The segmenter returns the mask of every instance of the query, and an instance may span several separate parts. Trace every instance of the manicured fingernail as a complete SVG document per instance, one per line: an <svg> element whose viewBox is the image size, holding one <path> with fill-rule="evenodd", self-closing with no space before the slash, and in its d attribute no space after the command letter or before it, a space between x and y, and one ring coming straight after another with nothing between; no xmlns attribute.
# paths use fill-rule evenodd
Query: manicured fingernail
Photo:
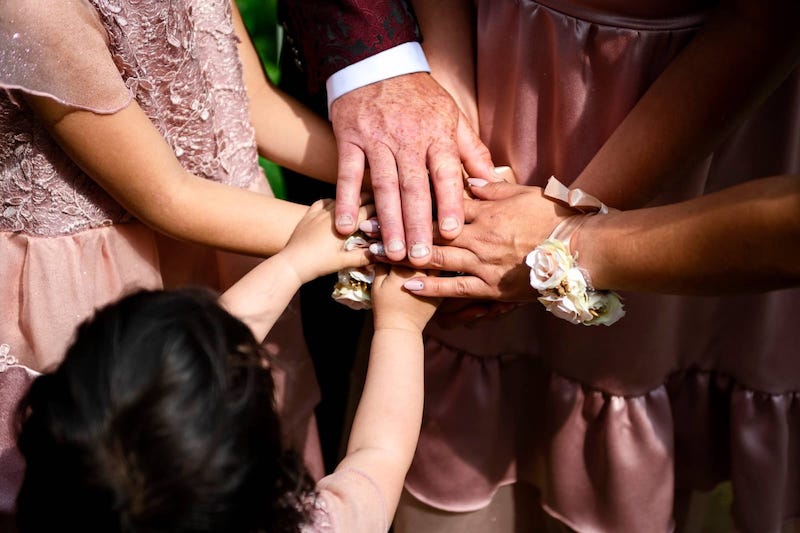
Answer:
<svg viewBox="0 0 800 533"><path fill-rule="evenodd" d="M389 242L386 250L389 252L399 252L404 250L405 246L403 241L395 239Z"/></svg>
<svg viewBox="0 0 800 533"><path fill-rule="evenodd" d="M373 243L369 245L369 250L373 255L380 256L384 256L386 255L384 247L382 243Z"/></svg>
<svg viewBox="0 0 800 533"><path fill-rule="evenodd" d="M415 244L412 245L409 253L409 257L416 258L420 258L429 255L430 251L428 246L424 244Z"/></svg>
<svg viewBox="0 0 800 533"><path fill-rule="evenodd" d="M413 291L418 291L423 289L425 284L420 280L416 280L412 279L404 282L403 286L408 290Z"/></svg>
<svg viewBox="0 0 800 533"><path fill-rule="evenodd" d="M440 223L440 229L446 231L450 231L454 230L458 228L459 224L458 220L454 217L447 217Z"/></svg>
<svg viewBox="0 0 800 533"><path fill-rule="evenodd" d="M358 227L360 230L369 233L377 233L380 229L379 222L375 219L369 219L361 222Z"/></svg>
<svg viewBox="0 0 800 533"><path fill-rule="evenodd" d="M488 184L488 181L484 179L478 178L468 178L467 181L471 187L483 187Z"/></svg>
<svg viewBox="0 0 800 533"><path fill-rule="evenodd" d="M339 216L336 220L336 226L338 227L347 228L351 227L354 223L352 216L348 214L344 214Z"/></svg>

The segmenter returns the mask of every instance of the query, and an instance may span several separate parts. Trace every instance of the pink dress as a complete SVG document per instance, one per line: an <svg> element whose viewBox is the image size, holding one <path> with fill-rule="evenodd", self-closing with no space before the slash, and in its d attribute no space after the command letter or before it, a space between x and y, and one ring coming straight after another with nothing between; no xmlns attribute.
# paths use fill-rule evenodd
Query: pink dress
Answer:
<svg viewBox="0 0 800 533"><path fill-rule="evenodd" d="M578 531L664 532L672 529L675 491L710 488L725 478L733 482L733 518L741 531L779 531L783 521L800 515L800 329L797 314L800 289L712 298L624 294L627 315L612 327L580 327L547 315L537 303L477 326L445 330L433 323L427 330L425 415L419 445L405 487L422 502L442 510L461 512L484 508L499 487L523 480L539 488L546 511ZM617 2L478 0L477 89L481 130L497 164L511 165L522 182L543 186L552 173L570 184L654 80L708 17L701 9L672 17L621 16L611 6ZM769 99L683 182L667 188L654 204L686 199L751 179L781 173L800 173L800 76L796 70ZM640 2L635 8L647 12L649 2Z"/></svg>
<svg viewBox="0 0 800 533"><path fill-rule="evenodd" d="M97 308L135 289L199 284L223 290L259 261L173 240L156 233L133 218L70 160L33 116L23 98L23 93L48 96L66 105L103 114L114 113L135 100L166 139L186 171L232 186L272 194L258 162L254 133L251 126L229 2L208 0L146 1L117 0L4 0L0 5L0 165L0 335L0 475L0 513L10 511L20 471L8 424L10 414L32 375L58 364L76 326ZM303 451L314 476L323 472L312 412L319 397L313 369L302 339L298 310L290 306L265 343L268 350L276 357L278 396L288 440ZM116 147L105 146L111 158Z"/></svg>

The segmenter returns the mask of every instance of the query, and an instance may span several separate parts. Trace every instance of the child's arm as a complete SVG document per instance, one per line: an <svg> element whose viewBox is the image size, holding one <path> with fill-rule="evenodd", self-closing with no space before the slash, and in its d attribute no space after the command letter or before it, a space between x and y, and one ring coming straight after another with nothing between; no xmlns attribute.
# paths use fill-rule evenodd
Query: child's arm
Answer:
<svg viewBox="0 0 800 533"><path fill-rule="evenodd" d="M26 99L60 145L80 167L124 207L143 222L157 230L172 237L232 251L260 256L271 255L282 249L307 207L212 181L191 174L182 167L169 145L135 101L112 115L102 115L62 105L49 98L26 95Z"/></svg>
<svg viewBox="0 0 800 533"><path fill-rule="evenodd" d="M231 1L235 31L240 40L239 55L242 63L245 85L250 102L250 120L255 129L257 146L261 155L280 165L331 183L336 183L337 163L337 149L331 126L327 121L290 96L282 92L267 79L260 60L253 46L235 2Z"/></svg>
<svg viewBox="0 0 800 533"><path fill-rule="evenodd" d="M404 479L412 459L421 426L423 399L423 371L424 353L421 332L436 309L434 300L418 298L402 290L402 283L413 276L415 272L395 266L389 274L382 265L371 288L375 314L375 326L366 381L352 427L346 456L336 470L352 468L368 474L384 494L388 517L393 516L401 493Z"/></svg>
<svg viewBox="0 0 800 533"><path fill-rule="evenodd" d="M366 249L343 250L344 239L333 228L333 200L320 200L313 204L298 224L285 248L274 256L262 262L220 296L220 302L228 311L248 324L258 340L264 338L302 284L321 276L348 267L364 266L369 263L369 255ZM367 208L361 208L360 219L365 219L368 213Z"/></svg>

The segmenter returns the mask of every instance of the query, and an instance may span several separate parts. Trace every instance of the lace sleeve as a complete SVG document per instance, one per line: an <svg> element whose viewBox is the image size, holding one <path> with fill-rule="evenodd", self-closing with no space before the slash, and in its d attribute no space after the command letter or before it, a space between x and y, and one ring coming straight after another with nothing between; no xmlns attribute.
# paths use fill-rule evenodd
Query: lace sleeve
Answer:
<svg viewBox="0 0 800 533"><path fill-rule="evenodd" d="M13 101L17 91L50 97L63 104L100 113L113 113L127 106L133 95L124 82L108 48L107 34L94 8L85 0L3 0L0 4L0 63L0 89L5 89Z"/></svg>

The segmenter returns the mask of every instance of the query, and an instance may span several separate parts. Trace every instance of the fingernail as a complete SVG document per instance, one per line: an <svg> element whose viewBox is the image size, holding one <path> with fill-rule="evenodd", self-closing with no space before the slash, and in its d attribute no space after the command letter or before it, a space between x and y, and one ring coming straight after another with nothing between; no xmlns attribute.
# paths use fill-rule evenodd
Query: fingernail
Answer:
<svg viewBox="0 0 800 533"><path fill-rule="evenodd" d="M413 258L420 258L429 255L430 251L428 246L424 244L413 244L408 255Z"/></svg>
<svg viewBox="0 0 800 533"><path fill-rule="evenodd" d="M386 255L384 247L382 243L373 243L369 245L369 250L373 255L380 256L384 256Z"/></svg>
<svg viewBox="0 0 800 533"><path fill-rule="evenodd" d="M488 181L484 179L478 178L468 178L467 181L471 187L483 187L488 184Z"/></svg>
<svg viewBox="0 0 800 533"><path fill-rule="evenodd" d="M418 291L423 289L425 284L420 280L416 280L412 279L404 282L403 287L411 291Z"/></svg>
<svg viewBox="0 0 800 533"><path fill-rule="evenodd" d="M358 227L360 230L369 233L377 233L380 229L379 222L375 219L369 219L361 222Z"/></svg>
<svg viewBox="0 0 800 533"><path fill-rule="evenodd" d="M395 240L390 241L387 248L385 249L389 252L399 252L404 250L405 246L403 242L403 241L395 239Z"/></svg>
<svg viewBox="0 0 800 533"><path fill-rule="evenodd" d="M440 223L440 229L442 230L449 231L454 230L458 228L459 224L458 220L454 217L447 217Z"/></svg>
<svg viewBox="0 0 800 533"><path fill-rule="evenodd" d="M336 220L336 226L346 228L351 227L354 223L352 216L348 214L344 214L339 216Z"/></svg>

